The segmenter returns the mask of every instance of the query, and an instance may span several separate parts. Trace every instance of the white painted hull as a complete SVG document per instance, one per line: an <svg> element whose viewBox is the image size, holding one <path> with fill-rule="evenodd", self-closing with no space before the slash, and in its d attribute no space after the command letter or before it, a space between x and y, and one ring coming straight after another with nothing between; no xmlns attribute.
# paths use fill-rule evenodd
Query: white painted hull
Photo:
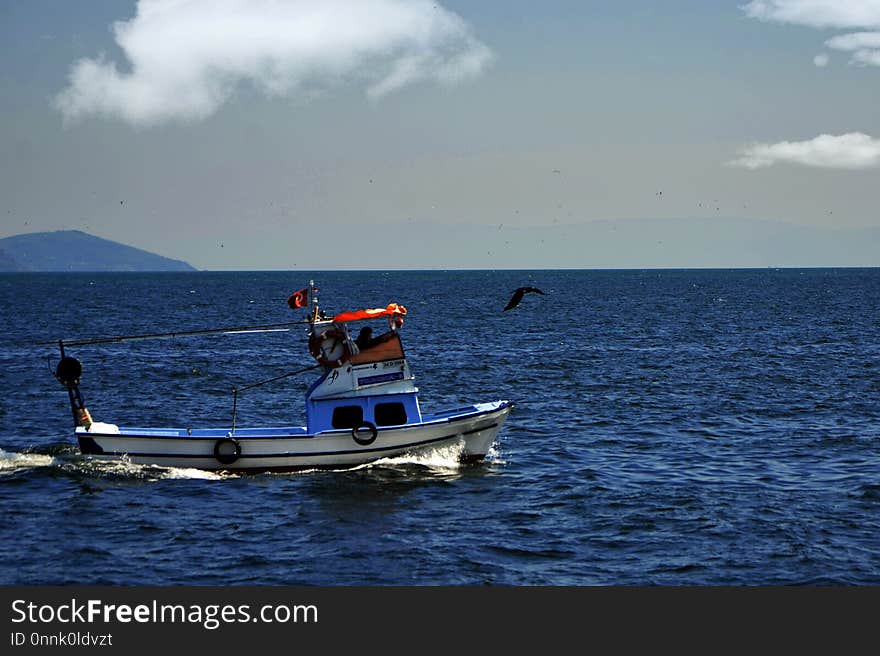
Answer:
<svg viewBox="0 0 880 656"><path fill-rule="evenodd" d="M209 429L203 430L130 428L94 423L89 431L81 427L75 429L82 453L101 459L124 457L136 464L153 464L161 466L234 471L278 471L317 468L352 467L384 458L462 444L462 459L467 461L480 460L486 455L513 406L509 401L478 404L426 417L421 423L379 428L373 441L367 445L358 443L348 429L333 430L310 435L302 428L252 429L240 428L232 435L228 429ZM222 463L215 454L218 442L231 439L237 443L240 452L231 463L225 456Z"/></svg>

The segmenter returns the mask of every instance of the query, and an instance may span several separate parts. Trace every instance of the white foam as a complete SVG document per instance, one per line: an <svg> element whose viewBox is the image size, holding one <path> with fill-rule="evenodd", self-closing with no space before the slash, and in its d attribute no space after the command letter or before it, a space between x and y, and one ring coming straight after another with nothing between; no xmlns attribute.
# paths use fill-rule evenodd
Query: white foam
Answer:
<svg viewBox="0 0 880 656"><path fill-rule="evenodd" d="M0 450L0 475L5 474L11 474L24 469L51 466L56 463L54 456L32 453L10 453Z"/></svg>
<svg viewBox="0 0 880 656"><path fill-rule="evenodd" d="M108 459L77 456L72 459L62 457L60 460L53 456L35 453L23 453L7 452L0 449L0 476L13 474L19 471L28 469L53 466L59 466L65 469L72 469L99 474L106 474L124 477L159 480L176 479L222 480L236 475L192 468L165 467L157 465L144 465L133 463L126 457Z"/></svg>
<svg viewBox="0 0 880 656"><path fill-rule="evenodd" d="M501 453L498 447L498 443L494 442L489 448L486 455L486 458L495 464L502 465L506 464L506 461L501 457Z"/></svg>
<svg viewBox="0 0 880 656"><path fill-rule="evenodd" d="M437 470L458 470L461 465L461 458L464 448L464 442L405 454L398 456L381 459L371 464L386 466L394 466L415 464Z"/></svg>
<svg viewBox="0 0 880 656"><path fill-rule="evenodd" d="M123 456L122 457L110 459L88 458L81 460L73 461L70 463L75 469L80 470L97 472L111 474L126 477L138 477L143 474L145 467L131 462L127 457Z"/></svg>
<svg viewBox="0 0 880 656"><path fill-rule="evenodd" d="M223 474L207 470L202 470L194 468L186 468L162 467L163 473L161 478L172 479L189 479L212 480L220 480L236 476L234 474Z"/></svg>
<svg viewBox="0 0 880 656"><path fill-rule="evenodd" d="M141 464L133 463L127 456L111 459L92 459L87 463L86 467L102 473L125 477L156 480L179 479L220 480L230 476L215 472L193 468L166 467L153 464Z"/></svg>

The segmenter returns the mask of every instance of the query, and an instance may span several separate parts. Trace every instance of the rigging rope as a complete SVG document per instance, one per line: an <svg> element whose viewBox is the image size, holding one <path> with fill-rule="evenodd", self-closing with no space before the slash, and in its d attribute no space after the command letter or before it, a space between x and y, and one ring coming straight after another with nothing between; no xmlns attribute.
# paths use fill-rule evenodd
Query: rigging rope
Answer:
<svg viewBox="0 0 880 656"><path fill-rule="evenodd" d="M301 369L268 379L254 383L239 387L233 388L233 401L232 424L232 430L231 434L234 434L236 426L237 406L237 397L239 392L244 391L306 372L321 366L320 364L315 364Z"/></svg>

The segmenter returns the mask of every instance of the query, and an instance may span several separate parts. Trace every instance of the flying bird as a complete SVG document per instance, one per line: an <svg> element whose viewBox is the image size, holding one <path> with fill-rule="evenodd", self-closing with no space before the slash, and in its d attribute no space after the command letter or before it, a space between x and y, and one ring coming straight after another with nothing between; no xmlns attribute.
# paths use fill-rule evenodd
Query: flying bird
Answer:
<svg viewBox="0 0 880 656"><path fill-rule="evenodd" d="M533 287L521 287L516 289L504 309L506 311L513 309L518 305L526 293L536 293L544 295L544 292L537 288Z"/></svg>

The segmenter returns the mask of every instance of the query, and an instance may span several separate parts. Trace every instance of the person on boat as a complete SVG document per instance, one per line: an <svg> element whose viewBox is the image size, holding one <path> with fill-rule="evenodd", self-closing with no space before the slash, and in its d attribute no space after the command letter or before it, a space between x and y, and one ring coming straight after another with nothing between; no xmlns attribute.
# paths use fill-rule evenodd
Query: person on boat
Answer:
<svg viewBox="0 0 880 656"><path fill-rule="evenodd" d="M372 336L372 328L368 327L362 327L355 341L355 343L360 351L367 349L375 343L375 341Z"/></svg>

